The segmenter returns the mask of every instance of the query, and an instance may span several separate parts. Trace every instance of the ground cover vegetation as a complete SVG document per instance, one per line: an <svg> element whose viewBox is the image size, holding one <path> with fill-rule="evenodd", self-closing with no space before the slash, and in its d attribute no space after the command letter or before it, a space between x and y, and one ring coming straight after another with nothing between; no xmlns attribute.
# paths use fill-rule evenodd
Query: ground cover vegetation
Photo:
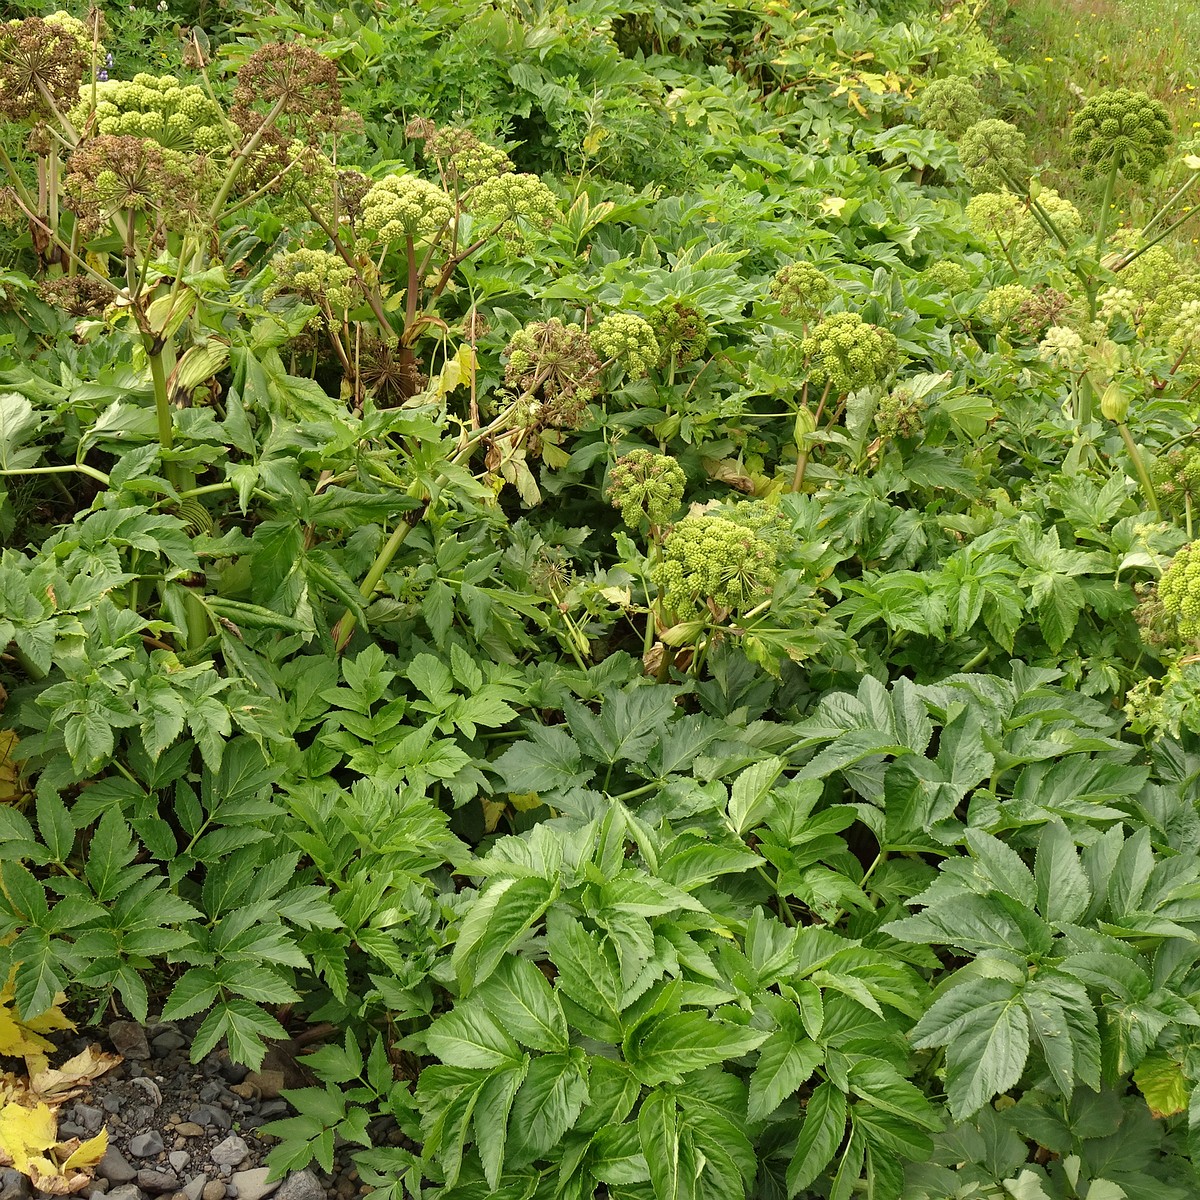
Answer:
<svg viewBox="0 0 1200 1200"><path fill-rule="evenodd" d="M22 10L0 29L0 478L1 484L0 1054L29 1058L0 1082L4 1156L55 1191L85 1188L104 1141L57 1143L43 1074L61 1007L200 1022L192 1049L257 1064L271 1041L326 1030L270 1157L279 1173L355 1144L359 1178L386 1197L820 1197L829 1200L1170 1200L1195 1195L1200 1112L1199 550L1200 272L1170 249L1191 212L1200 156L1138 79L1086 97L1063 132L1084 207L1045 182L1021 125L1028 71L999 55L982 5L555 2L454 0L378 5L197 3L175 13ZM1113 196L1136 194L1147 215L1137 229L1110 219Z"/></svg>

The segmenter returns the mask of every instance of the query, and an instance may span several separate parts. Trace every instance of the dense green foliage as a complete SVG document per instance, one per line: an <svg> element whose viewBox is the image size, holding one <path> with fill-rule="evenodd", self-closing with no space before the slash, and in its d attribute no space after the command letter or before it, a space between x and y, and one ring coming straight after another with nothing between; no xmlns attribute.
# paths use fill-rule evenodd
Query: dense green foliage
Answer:
<svg viewBox="0 0 1200 1200"><path fill-rule="evenodd" d="M1165 244L1189 213L1200 160L1174 145L1159 106L1128 90L1088 101L1070 138L1103 197L1096 225L1039 178L1021 129L1021 71L1000 58L971 9L900 0L878 6L475 0L350 7L315 1L196 12L178 46L135 11L88 24L62 13L0 24L0 537L0 668L6 792L0 796L0 969L26 1018L67 992L132 1014L201 1019L194 1056L224 1042L241 1062L311 1021L340 1031L306 1059L319 1084L292 1092L271 1161L280 1172L354 1144L360 1178L388 1196L983 1200L1185 1200L1198 1186L1200 1107L1200 594L1194 546L1200 273ZM1145 230L1111 228L1117 177L1165 200Z"/></svg>

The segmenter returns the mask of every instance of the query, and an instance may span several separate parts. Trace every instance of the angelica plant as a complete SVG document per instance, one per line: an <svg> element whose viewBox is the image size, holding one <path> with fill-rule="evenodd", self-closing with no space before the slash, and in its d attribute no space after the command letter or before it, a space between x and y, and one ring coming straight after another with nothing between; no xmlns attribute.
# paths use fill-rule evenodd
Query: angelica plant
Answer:
<svg viewBox="0 0 1200 1200"><path fill-rule="evenodd" d="M590 335L591 344L600 360L618 365L629 379L635 380L645 377L661 358L661 349L653 328L645 319L635 314L622 312L607 315L595 326Z"/></svg>
<svg viewBox="0 0 1200 1200"><path fill-rule="evenodd" d="M970 80L962 76L947 76L931 81L920 93L917 101L920 123L923 127L941 132L953 140L958 138L983 115L983 105L977 88Z"/></svg>

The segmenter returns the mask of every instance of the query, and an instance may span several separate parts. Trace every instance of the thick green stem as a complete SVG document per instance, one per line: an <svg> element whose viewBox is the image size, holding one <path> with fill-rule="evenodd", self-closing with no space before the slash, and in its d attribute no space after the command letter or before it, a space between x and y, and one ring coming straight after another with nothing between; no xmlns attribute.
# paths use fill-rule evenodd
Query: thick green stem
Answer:
<svg viewBox="0 0 1200 1200"><path fill-rule="evenodd" d="M103 485L108 486L110 476L85 464L77 464L30 468L15 470L8 469L0 470L0 476L33 475L53 475L71 473L80 473L92 478Z"/></svg>
<svg viewBox="0 0 1200 1200"><path fill-rule="evenodd" d="M1114 156L1106 179L1101 210L1099 217L1095 246L1095 255L1097 259L1102 257L1105 240L1109 224L1112 203L1119 166L1119 160Z"/></svg>
<svg viewBox="0 0 1200 1200"><path fill-rule="evenodd" d="M1144 496L1157 518L1162 515L1157 495L1140 450L1136 444L1128 427L1124 422L1119 422L1118 429L1133 463Z"/></svg>
<svg viewBox="0 0 1200 1200"><path fill-rule="evenodd" d="M208 224L215 225L221 214L227 199L242 170L260 144L264 136L274 125L285 105L286 97L281 97L275 104L230 166L225 178L207 214Z"/></svg>

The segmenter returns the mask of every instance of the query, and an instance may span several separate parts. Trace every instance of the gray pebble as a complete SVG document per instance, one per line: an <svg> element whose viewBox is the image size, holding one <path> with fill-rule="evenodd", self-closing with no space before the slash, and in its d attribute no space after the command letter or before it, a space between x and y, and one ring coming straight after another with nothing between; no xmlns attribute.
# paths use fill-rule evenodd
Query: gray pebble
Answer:
<svg viewBox="0 0 1200 1200"><path fill-rule="evenodd" d="M265 1100L259 1105L258 1110L259 1115L265 1118L284 1115L288 1112L289 1108L287 1101L281 1099Z"/></svg>
<svg viewBox="0 0 1200 1200"><path fill-rule="evenodd" d="M93 1198L103 1195L108 1192L111 1186L110 1181L101 1177L93 1179L89 1195Z"/></svg>
<svg viewBox="0 0 1200 1200"><path fill-rule="evenodd" d="M72 1138L83 1138L87 1136L87 1130L82 1126L73 1121L61 1121L58 1126L58 1130L59 1140L66 1140Z"/></svg>
<svg viewBox="0 0 1200 1200"><path fill-rule="evenodd" d="M162 1134L155 1129L145 1133L137 1134L130 1139L129 1150L134 1157L145 1158L153 1157L163 1152L165 1146Z"/></svg>
<svg viewBox="0 0 1200 1200"><path fill-rule="evenodd" d="M264 1200L279 1188L279 1180L268 1182L269 1167L258 1167L234 1173L231 1180L231 1186L236 1187L238 1200Z"/></svg>
<svg viewBox="0 0 1200 1200"><path fill-rule="evenodd" d="M189 1200L200 1200L205 1186L208 1181L204 1174L199 1174L190 1179L179 1194Z"/></svg>
<svg viewBox="0 0 1200 1200"><path fill-rule="evenodd" d="M164 1058L173 1051L184 1048L187 1044L187 1039L175 1029L170 1028L153 1037L151 1045L155 1057Z"/></svg>
<svg viewBox="0 0 1200 1200"><path fill-rule="evenodd" d="M236 1184L231 1177L226 1186L226 1200L238 1200L239 1192Z"/></svg>
<svg viewBox="0 0 1200 1200"><path fill-rule="evenodd" d="M122 1101L120 1097L113 1095L108 1095L103 1098L101 1102L105 1111L114 1115L120 1112L122 1105Z"/></svg>
<svg viewBox="0 0 1200 1200"><path fill-rule="evenodd" d="M181 1150L176 1150L168 1154L168 1161L174 1171L179 1172L183 1171L189 1164L191 1156L187 1151Z"/></svg>
<svg viewBox="0 0 1200 1200"><path fill-rule="evenodd" d="M250 1152L247 1144L239 1135L231 1134L213 1147L210 1153L211 1161L219 1165L238 1166L248 1157Z"/></svg>
<svg viewBox="0 0 1200 1200"><path fill-rule="evenodd" d="M132 1183L128 1183L113 1189L107 1193L107 1200L143 1200L143 1195L139 1188Z"/></svg>
<svg viewBox="0 0 1200 1200"><path fill-rule="evenodd" d="M151 1170L139 1170L137 1177L137 1183L142 1190L155 1195L178 1191L181 1182L177 1176L170 1172Z"/></svg>
<svg viewBox="0 0 1200 1200"><path fill-rule="evenodd" d="M210 1103L223 1099L225 1090L219 1082L213 1081L207 1083L200 1089L199 1098L201 1102Z"/></svg>
<svg viewBox="0 0 1200 1200"><path fill-rule="evenodd" d="M28 1200L33 1194L33 1187L28 1177L14 1168L0 1168L0 1200Z"/></svg>
<svg viewBox="0 0 1200 1200"><path fill-rule="evenodd" d="M107 1033L115 1049L128 1060L148 1059L151 1054L145 1031L138 1023L130 1021L113 1021L108 1026Z"/></svg>
<svg viewBox="0 0 1200 1200"><path fill-rule="evenodd" d="M224 1109L210 1104L203 1104L193 1109L189 1115L189 1121L200 1125L213 1126L223 1130L229 1130L232 1126L232 1118Z"/></svg>
<svg viewBox="0 0 1200 1200"><path fill-rule="evenodd" d="M97 1167L97 1174L115 1184L128 1184L136 1177L137 1171L115 1146L110 1145L106 1150Z"/></svg>
<svg viewBox="0 0 1200 1200"><path fill-rule="evenodd" d="M75 1120L88 1131L93 1133L98 1131L104 1119L104 1111L99 1108L80 1103L74 1109Z"/></svg>
<svg viewBox="0 0 1200 1200"><path fill-rule="evenodd" d="M325 1200L325 1189L315 1174L309 1169L291 1172L283 1181L276 1195L276 1200Z"/></svg>

